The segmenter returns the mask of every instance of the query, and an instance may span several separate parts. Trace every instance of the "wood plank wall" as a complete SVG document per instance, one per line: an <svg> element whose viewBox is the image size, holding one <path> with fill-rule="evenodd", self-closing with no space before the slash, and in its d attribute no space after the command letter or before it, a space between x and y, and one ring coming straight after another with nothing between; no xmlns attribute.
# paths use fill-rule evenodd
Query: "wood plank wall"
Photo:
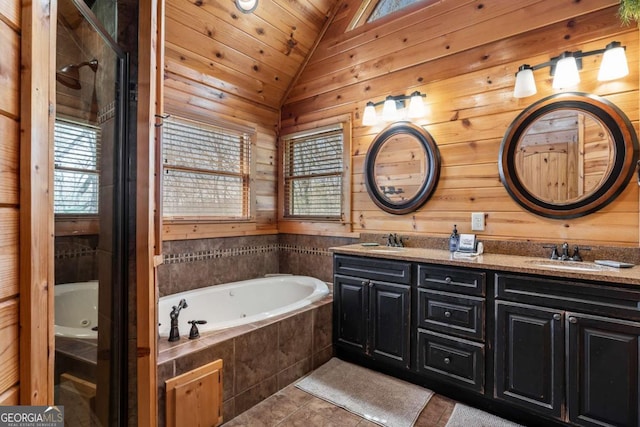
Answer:
<svg viewBox="0 0 640 427"><path fill-rule="evenodd" d="M19 160L20 78L20 54L21 20L19 0L0 0L0 43L3 53L0 57L0 129L0 187L0 242L0 368L0 405L14 405L19 403L19 310L18 255L19 203L18 164Z"/></svg>
<svg viewBox="0 0 640 427"><path fill-rule="evenodd" d="M280 46L270 46L269 43L280 43L278 39L271 40L265 34L261 47L248 40L248 33L255 33L255 29L244 28L244 20L235 13L232 1L224 5L203 3L201 8L186 0L168 0L166 4L165 20L166 24L164 82L164 108L173 114L193 118L210 117L218 122L225 121L251 127L256 130L256 173L254 183L256 201L255 210L255 224L203 224L196 226L192 224L163 224L163 236L164 240L231 235L241 235L277 232L276 223L276 144L281 98L295 72L295 59L300 52L294 52L292 58L279 54L277 50ZM251 46L261 49L263 63L251 59ZM284 73L281 79L267 79L267 75L276 75ZM273 81L271 85L261 85L261 80ZM244 74L232 68L246 69ZM307 40L306 44L311 45L314 40ZM281 33L269 27L272 33ZM282 66L281 70L277 69L278 63ZM215 20L216 26L209 25Z"/></svg>
<svg viewBox="0 0 640 427"><path fill-rule="evenodd" d="M585 57L578 90L603 96L622 108L637 130L639 117L638 72L639 57L638 28L622 26L616 17L618 1L523 0L516 2L488 2L469 0L450 0L414 10L399 20L386 18L373 28L367 26L344 32L361 1L346 0L290 93L282 108L281 129L282 134L294 132L301 126L341 114L352 113L354 117L352 150L353 172L353 231L414 233L435 236L447 236L455 223L462 232L470 232L471 212L486 212L486 231L477 233L484 239L550 241L637 247L639 242L639 191L635 178L615 201L600 211L582 218L569 220L548 219L528 213L511 199L499 180L498 157L501 140L511 121L531 103L553 93L548 68L535 72L539 92L531 97L516 100L512 95L515 73L521 63L539 64L564 51L601 49L615 39L625 44L631 72L625 79L600 84L596 79L600 56ZM410 94L415 89L427 94L428 115L417 123L424 126L435 139L442 157L441 177L433 197L415 213L397 216L385 213L376 207L367 195L363 180L364 157L373 139L384 126L362 127L360 117L367 101L379 101L388 95Z"/></svg>

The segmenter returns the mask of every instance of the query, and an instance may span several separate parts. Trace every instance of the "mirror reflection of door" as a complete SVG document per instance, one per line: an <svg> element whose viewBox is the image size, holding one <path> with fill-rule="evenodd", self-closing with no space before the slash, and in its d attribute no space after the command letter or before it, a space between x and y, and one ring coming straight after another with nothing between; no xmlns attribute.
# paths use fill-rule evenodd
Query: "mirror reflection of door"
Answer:
<svg viewBox="0 0 640 427"><path fill-rule="evenodd" d="M421 189L429 175L427 161L422 144L413 135L406 133L395 133L385 141L377 154L374 173L375 183L381 195L392 203L399 204L404 203L416 196Z"/></svg>
<svg viewBox="0 0 640 427"><path fill-rule="evenodd" d="M527 190L541 200L550 203L559 203L576 201L591 194L600 187L611 171L614 153L612 137L600 120L586 112L569 109L560 109L542 115L523 133L515 152L516 169L519 178Z"/></svg>
<svg viewBox="0 0 640 427"><path fill-rule="evenodd" d="M101 22L115 23L117 12L115 2L95 2L93 11L83 1L59 0L57 5L56 66L56 112L54 130L54 212L55 223L54 258L54 327L55 343L54 374L54 403L65 407L65 426L93 426L122 425L122 400L126 393L126 362L126 336L120 332L123 324L121 313L126 304L120 297L124 290L122 232L125 215L122 201L124 197L122 154L124 147L125 73L125 56L104 27Z"/></svg>

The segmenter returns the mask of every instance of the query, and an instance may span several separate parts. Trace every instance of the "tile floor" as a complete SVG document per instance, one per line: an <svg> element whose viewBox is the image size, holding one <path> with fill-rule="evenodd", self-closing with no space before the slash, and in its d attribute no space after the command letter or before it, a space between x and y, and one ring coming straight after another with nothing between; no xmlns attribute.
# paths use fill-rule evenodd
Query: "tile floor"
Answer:
<svg viewBox="0 0 640 427"><path fill-rule="evenodd" d="M373 427L377 425L334 405L296 388L293 383L247 411L234 418L222 426L227 427L286 427L290 426L311 427ZM444 427L453 411L455 401L440 395L435 394L429 401L427 405L420 415L415 425L417 427Z"/></svg>

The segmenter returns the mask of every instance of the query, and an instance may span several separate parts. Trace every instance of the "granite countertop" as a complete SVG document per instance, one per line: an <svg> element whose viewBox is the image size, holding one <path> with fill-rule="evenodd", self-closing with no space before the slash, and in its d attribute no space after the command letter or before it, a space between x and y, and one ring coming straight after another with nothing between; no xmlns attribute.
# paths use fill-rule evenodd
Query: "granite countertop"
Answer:
<svg viewBox="0 0 640 427"><path fill-rule="evenodd" d="M543 275L551 277L556 277L591 280L620 284L635 285L640 285L640 266L635 266L631 268L616 268L597 265L591 262L557 261L539 257L486 253L473 257L461 257L446 250L439 249L407 247L403 248L397 248L382 246L365 246L359 243L355 244L330 248L333 253L418 262L474 268ZM593 267L594 271L586 270Z"/></svg>

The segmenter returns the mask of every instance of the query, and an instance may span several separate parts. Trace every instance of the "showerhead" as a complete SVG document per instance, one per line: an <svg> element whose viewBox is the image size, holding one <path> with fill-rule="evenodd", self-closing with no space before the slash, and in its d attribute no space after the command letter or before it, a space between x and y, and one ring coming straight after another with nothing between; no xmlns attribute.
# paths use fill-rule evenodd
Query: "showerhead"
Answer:
<svg viewBox="0 0 640 427"><path fill-rule="evenodd" d="M56 80L65 86L74 89L81 89L81 86L79 78L79 69L85 66L89 66L94 73L97 71L98 65L98 59L92 59L94 60L83 62L78 64L74 64L66 65L56 73Z"/></svg>

